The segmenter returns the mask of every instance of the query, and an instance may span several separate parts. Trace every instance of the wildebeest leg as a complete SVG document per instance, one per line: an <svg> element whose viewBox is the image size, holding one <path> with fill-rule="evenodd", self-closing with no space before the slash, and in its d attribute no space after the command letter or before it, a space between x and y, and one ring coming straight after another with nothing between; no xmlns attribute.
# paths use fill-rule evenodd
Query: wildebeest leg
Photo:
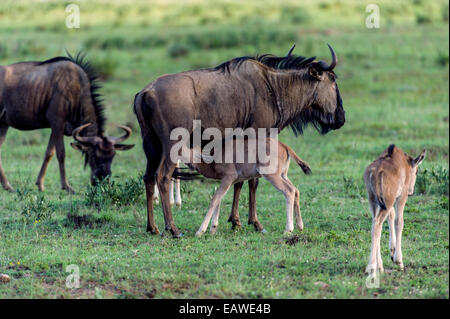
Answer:
<svg viewBox="0 0 450 319"><path fill-rule="evenodd" d="M389 246L391 259L394 260L395 249L396 243L396 239L395 220L395 210L393 206L390 211L388 215L389 233Z"/></svg>
<svg viewBox="0 0 450 319"><path fill-rule="evenodd" d="M232 229L234 229L237 227L241 227L241 223L239 218L239 214L238 210L240 193L244 182L239 182L234 184L234 192L233 197L232 210L230 215L227 221L232 223Z"/></svg>
<svg viewBox="0 0 450 319"><path fill-rule="evenodd" d="M154 220L154 209L153 205L154 195L155 190L157 190L156 183L156 179L153 170L147 164L147 169L144 177L144 181L146 190L147 208L147 231L153 234L159 234L159 231Z"/></svg>
<svg viewBox="0 0 450 319"><path fill-rule="evenodd" d="M9 127L5 125L1 124L0 125L0 181L4 189L9 191L13 192L14 190L8 181L2 167L1 156L1 147L4 142L5 141L7 132Z"/></svg>
<svg viewBox="0 0 450 319"><path fill-rule="evenodd" d="M371 253L367 270L368 273L374 273L378 270L382 273L384 270L380 251L380 241L383 223L387 216L391 208L386 209L377 208L376 213L373 219L372 224L372 242Z"/></svg>
<svg viewBox="0 0 450 319"><path fill-rule="evenodd" d="M196 236L200 236L205 232L210 221L212 216L216 209L219 209L220 203L222 199L232 184L233 183L233 179L229 178L226 178L222 179L221 184L214 195L210 203L208 211L201 225L196 234Z"/></svg>
<svg viewBox="0 0 450 319"><path fill-rule="evenodd" d="M282 178L277 174L272 174L270 175L264 175L264 179L265 178L277 189L284 194L286 201L286 210L287 220L286 224L285 233L288 234L292 233L294 229L293 220L293 213L295 197L295 187L290 183Z"/></svg>
<svg viewBox="0 0 450 319"><path fill-rule="evenodd" d="M287 169L286 171L283 175L282 173L282 178L284 179L294 187L295 192L294 207L294 211L296 222L297 227L301 232L303 229L303 223L301 215L299 199L299 191L293 184L289 179L287 175Z"/></svg>
<svg viewBox="0 0 450 319"><path fill-rule="evenodd" d="M176 206L181 207L182 203L181 194L180 179L176 179L175 182L175 202ZM179 160L176 167L177 168L179 168Z"/></svg>
<svg viewBox="0 0 450 319"><path fill-rule="evenodd" d="M248 224L252 224L255 228L256 230L261 232L265 232L265 230L262 225L259 221L257 217L256 208L256 191L258 186L259 180L260 179L256 178L248 181L249 187L249 215Z"/></svg>
<svg viewBox="0 0 450 319"><path fill-rule="evenodd" d="M303 223L301 215L300 207L299 202L299 191L296 187L295 189L295 196L294 205L294 209L296 220L297 227L301 232L303 229Z"/></svg>
<svg viewBox="0 0 450 319"><path fill-rule="evenodd" d="M75 193L73 189L69 184L66 177L65 166L65 152L64 141L63 128L58 128L52 127L52 131L50 139L53 139L56 149L56 153L59 166L60 174L61 188L71 193Z"/></svg>
<svg viewBox="0 0 450 319"><path fill-rule="evenodd" d="M38 187L39 191L44 191L44 180L48 165L54 155L55 151L55 144L51 134L48 144L44 158L44 160L37 179L36 184Z"/></svg>
<svg viewBox="0 0 450 319"><path fill-rule="evenodd" d="M177 207L181 207L181 203L180 184L180 180L178 179L174 179L176 180L171 180L170 185L170 204L173 206L175 203ZM179 160L176 165L176 168L179 168Z"/></svg>
<svg viewBox="0 0 450 319"><path fill-rule="evenodd" d="M403 219L403 213L405 205L407 200L407 196L404 196L399 198L397 205L395 221L396 240L395 251L393 261L397 264L398 264L401 270L405 269L404 268L403 260L402 255L402 249L401 245L402 243L402 234L404 222Z"/></svg>
<svg viewBox="0 0 450 319"><path fill-rule="evenodd" d="M152 197L154 202L157 203L159 203L159 191L155 183L154 192L152 196L154 197Z"/></svg>
<svg viewBox="0 0 450 319"><path fill-rule="evenodd" d="M221 204L220 200L215 209L212 217L212 221L211 225L210 230L211 235L214 235L216 233L218 225L220 212L220 202Z"/></svg>
<svg viewBox="0 0 450 319"><path fill-rule="evenodd" d="M172 162L169 156L168 156L163 159L162 164L159 169L157 173L157 184L159 189L162 206L164 215L165 223L165 229L170 231L174 238L182 237L182 235L175 225L173 219L169 195L169 189L171 178L176 166L176 164Z"/></svg>

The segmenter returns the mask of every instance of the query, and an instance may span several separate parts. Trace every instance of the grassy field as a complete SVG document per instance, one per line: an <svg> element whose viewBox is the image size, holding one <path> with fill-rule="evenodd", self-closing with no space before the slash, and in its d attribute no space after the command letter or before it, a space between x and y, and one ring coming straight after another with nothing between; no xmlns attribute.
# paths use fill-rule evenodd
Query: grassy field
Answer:
<svg viewBox="0 0 450 319"><path fill-rule="evenodd" d="M70 195L60 190L57 162L53 160L48 169L45 193L40 194L34 184L42 162L50 130L23 132L11 129L2 148L3 166L16 194L0 190L0 272L10 275L11 282L0 285L0 298L381 298L449 298L449 108L449 26L447 1L309 1L302 5L297 1L233 1L152 1L72 1L80 7L81 24L79 29L67 29L65 23L67 1L1 1L0 6L0 65L29 60L41 60L83 49L102 75L109 134L119 134L111 123L124 123L134 128L131 143L138 144L133 150L118 154L113 163L113 186L94 190L88 186L90 170L83 170L82 156L69 146L70 139L66 138L66 165L69 181L78 193ZM217 235L197 239L194 235L203 218L217 183L207 180L182 183L183 207L174 209L175 222L185 235L181 240L146 234L145 192L140 179L146 164L137 122L131 108L134 95L148 83L163 74L216 65L233 57L262 53L285 54L293 42L298 43L294 53L329 60L328 42L336 49L339 61L336 71L348 122L340 129L323 136L310 128L298 139L287 129L279 136L312 166L313 175L305 176L298 167L291 167L290 178L300 190L300 202L305 228L292 242L284 239L285 211L284 197L267 182L261 180L257 195L258 217L267 230L266 234L257 233L246 223L235 232L226 221L231 207L232 191L224 198ZM404 273L389 258L387 224L382 237L382 254L386 273L382 275L379 288L366 288L365 268L369 258L371 220L362 176L364 170L392 142L413 156L425 148L429 151L418 177L415 196L409 198L405 211L405 226L403 239ZM365 25L367 3L379 3L381 16L379 29L368 29ZM66 289L67 265L79 266L81 282L79 289ZM240 205L241 221L247 220L248 192L244 185ZM163 230L162 209L157 205L155 214L158 227Z"/></svg>

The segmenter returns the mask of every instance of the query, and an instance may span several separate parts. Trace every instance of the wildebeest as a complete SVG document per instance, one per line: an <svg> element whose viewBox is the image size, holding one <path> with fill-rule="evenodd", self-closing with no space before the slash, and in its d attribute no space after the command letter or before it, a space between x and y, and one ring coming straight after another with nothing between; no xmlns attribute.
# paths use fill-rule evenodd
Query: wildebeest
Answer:
<svg viewBox="0 0 450 319"><path fill-rule="evenodd" d="M4 141L8 128L12 127L19 130L32 130L46 128L51 128L51 133L43 163L36 182L39 190L44 191L44 178L48 165L56 150L60 173L61 185L62 189L73 192L72 188L67 181L64 162L65 158L64 135L73 135L76 141L70 145L85 154L85 165L89 164L91 168L91 182L94 183L96 178L101 179L111 174L110 166L116 150L127 150L135 145L118 144L130 136L132 130L125 126L120 126L125 132L124 136L117 138L103 136L105 119L99 92L98 78L93 67L84 59L84 55L79 54L73 57L68 53L68 57L56 57L42 62L22 62L4 66L0 66L0 148ZM6 177L0 161L0 180L4 189L13 190Z"/></svg>
<svg viewBox="0 0 450 319"><path fill-rule="evenodd" d="M228 149L232 149L235 154L233 162L226 162L224 152L220 161L195 163L192 158L196 156L201 156L201 151L194 148L190 149L187 165L201 174L206 177L220 180L221 184L215 193L212 199L207 213L196 235L201 236L206 230L209 223L212 217L210 232L214 234L217 230L221 201L232 184L251 179L263 177L267 180L278 190L284 194L286 201L286 216L287 218L285 232L290 234L294 229L294 225L293 221L295 212L296 223L299 230L303 230L303 222L301 216L299 202L299 192L289 179L287 175L291 156L302 169L305 174L310 174L311 170L308 164L301 159L288 145L271 138L262 139L257 142L254 140L242 138L234 139L229 138L224 141L229 144ZM243 156L244 160L240 162L236 161L236 150L242 145L242 152L246 154L253 153L259 153L260 142L265 144L264 149L269 151L272 162L256 157L254 161L250 161L248 156ZM273 165L272 169L267 169L269 165Z"/></svg>
<svg viewBox="0 0 450 319"><path fill-rule="evenodd" d="M305 126L311 122L323 135L331 130L339 129L345 122L345 114L333 70L337 62L337 56L329 45L333 62L329 65L323 61L315 61L315 57L308 58L290 55L283 57L268 55L234 58L214 68L196 70L161 76L149 84L135 96L134 110L140 125L144 149L147 159L147 166L144 178L146 187L148 220L147 231L160 233L154 221L152 200L155 184L157 184L160 192L166 228L175 237L182 235L174 224L169 199L169 184L176 165L170 158L171 147L178 142L170 139L171 130L182 127L193 132L193 120L201 120L202 128L217 128L223 133L226 128L276 128L280 131L289 125L296 133L302 133Z"/></svg>
<svg viewBox="0 0 450 319"><path fill-rule="evenodd" d="M401 246L403 225L403 211L409 195L413 195L419 165L421 164L425 157L426 151L424 150L418 157L414 158L410 157L399 148L392 144L385 150L381 156L368 166L364 173L364 179L368 195L370 209L373 217L372 226L372 241L371 252L367 272L372 273L379 271L384 271L381 255L380 244L381 231L384 220L388 217L389 230L390 236L389 245L391 258L403 271L404 266L403 263ZM393 208L396 203L396 209Z"/></svg>

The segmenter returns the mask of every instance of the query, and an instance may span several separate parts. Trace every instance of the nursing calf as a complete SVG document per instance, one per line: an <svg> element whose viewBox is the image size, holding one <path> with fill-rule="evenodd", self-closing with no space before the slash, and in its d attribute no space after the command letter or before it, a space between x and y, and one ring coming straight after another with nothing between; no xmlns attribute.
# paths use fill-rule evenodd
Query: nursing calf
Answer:
<svg viewBox="0 0 450 319"><path fill-rule="evenodd" d="M372 229L372 242L370 260L367 268L367 272L372 273L377 271L384 272L380 249L380 237L384 220L388 217L390 238L389 243L390 252L392 260L403 269L403 264L401 244L403 225L403 212L408 196L414 194L414 189L418 167L424 159L426 151L424 150L417 158L413 158L404 153L401 149L392 144L384 152L381 156L368 166L364 174L364 179L368 195L369 205L373 216ZM396 210L393 209L396 203Z"/></svg>
<svg viewBox="0 0 450 319"><path fill-rule="evenodd" d="M220 206L221 201L232 184L251 179L263 177L267 180L278 190L284 194L286 201L286 207L287 221L285 230L288 234L294 230L293 218L293 213L295 210L296 223L299 230L303 230L303 224L300 211L299 202L299 190L292 184L287 175L291 156L302 169L305 174L310 174L311 170L307 163L302 160L290 147L274 139L267 138L263 143L265 143L265 150L269 150L269 157L262 160L258 158L254 161L248 161L249 154L258 154L262 143L250 143L252 139L243 139L229 140L224 143L232 143L233 150L239 149L237 145L244 143L241 154L245 154L243 162L237 161L235 156L232 163L226 163L224 154L221 162L199 163L193 163L192 159L200 154L193 149L189 149L190 163L186 164L207 178L220 179L221 183L218 189L212 199L207 213L196 235L201 236L206 230L211 219L212 221L210 230L211 234L215 233L218 225ZM230 149L225 145L225 150Z"/></svg>

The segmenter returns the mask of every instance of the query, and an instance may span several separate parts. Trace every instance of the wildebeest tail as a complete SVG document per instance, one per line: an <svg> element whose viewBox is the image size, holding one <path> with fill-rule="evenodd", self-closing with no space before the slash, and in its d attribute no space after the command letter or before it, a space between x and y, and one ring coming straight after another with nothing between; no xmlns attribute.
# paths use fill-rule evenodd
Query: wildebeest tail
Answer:
<svg viewBox="0 0 450 319"><path fill-rule="evenodd" d="M285 144L281 142L278 143L282 144L285 147L288 153L295 161L301 168L306 175L308 175L312 173L311 169L308 164L299 157L292 148Z"/></svg>
<svg viewBox="0 0 450 319"><path fill-rule="evenodd" d="M385 201L383 195L383 178L384 172L382 171L380 171L375 181L371 181L374 188L377 201L381 209L385 210L387 209ZM372 178L374 177L372 174Z"/></svg>
<svg viewBox="0 0 450 319"><path fill-rule="evenodd" d="M134 112L138 120L141 130L141 135L143 139L143 148L147 158L148 166L147 173L154 175L158 167L162 157L162 145L160 140L156 132L151 124L151 120L152 114L150 106L145 102L145 98L141 92L135 95L133 107Z"/></svg>

